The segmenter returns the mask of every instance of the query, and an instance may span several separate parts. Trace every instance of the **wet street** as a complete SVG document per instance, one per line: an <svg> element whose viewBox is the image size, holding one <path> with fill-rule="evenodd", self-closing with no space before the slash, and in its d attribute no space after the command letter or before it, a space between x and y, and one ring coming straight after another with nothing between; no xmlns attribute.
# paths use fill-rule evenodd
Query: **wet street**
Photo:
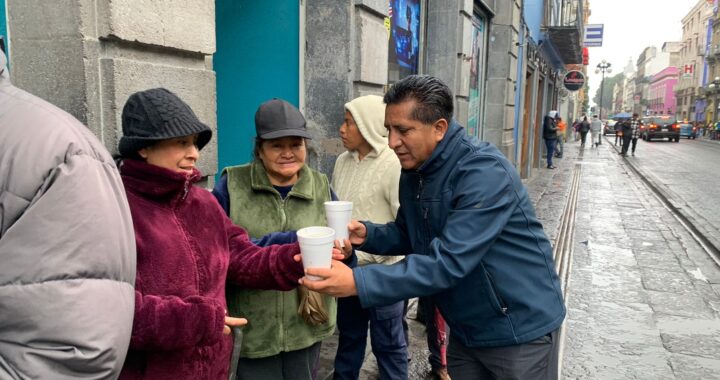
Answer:
<svg viewBox="0 0 720 380"><path fill-rule="evenodd" d="M568 310L561 350L561 379L720 379L720 267L703 248L703 236L712 244L720 238L720 205L710 190L720 186L720 177L712 170L720 160L720 143L683 140L679 143L639 141L635 157L622 158L613 144L614 136L610 135L597 150L588 148L581 151L576 143L567 144L564 158L555 160L556 170L545 170L526 184L548 235L556 246L561 243L561 221L568 212L574 212L573 232L568 243L570 259L566 299ZM422 325L413 320L414 311L411 307L409 322L411 327L410 379L428 379L427 353ZM320 379L331 378L336 341L336 335L324 342ZM377 366L369 351L360 378L377 379ZM571 184L577 175L577 201L572 203ZM663 198L672 206L663 205Z"/></svg>

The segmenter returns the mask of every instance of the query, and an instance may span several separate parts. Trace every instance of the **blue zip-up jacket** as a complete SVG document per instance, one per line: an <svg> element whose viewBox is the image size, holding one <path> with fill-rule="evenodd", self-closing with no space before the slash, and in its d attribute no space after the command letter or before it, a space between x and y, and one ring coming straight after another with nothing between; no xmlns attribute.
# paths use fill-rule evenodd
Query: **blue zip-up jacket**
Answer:
<svg viewBox="0 0 720 380"><path fill-rule="evenodd" d="M551 246L537 217L526 190L512 164L492 145L467 136L463 128L453 121L446 134L427 161L418 170L403 170L400 181L400 207L396 221L383 225L366 222L367 236L365 243L357 248L376 254L408 254L405 260L391 266L371 265L352 269L360 301L364 307L383 305L412 297L432 295L450 327L452 337L469 347L489 347L515 345L532 341L557 329L564 319L565 309L558 278L554 268Z"/></svg>

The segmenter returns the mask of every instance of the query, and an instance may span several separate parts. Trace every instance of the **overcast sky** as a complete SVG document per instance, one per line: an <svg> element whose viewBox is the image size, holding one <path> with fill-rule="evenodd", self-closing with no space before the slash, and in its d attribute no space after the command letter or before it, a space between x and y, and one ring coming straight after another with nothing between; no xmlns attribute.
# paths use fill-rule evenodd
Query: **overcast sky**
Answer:
<svg viewBox="0 0 720 380"><path fill-rule="evenodd" d="M590 0L590 14L588 24L604 24L603 47L590 47L588 71L591 103L601 81L601 74L595 74L595 67L604 59L612 64L612 71L611 76L622 71L630 58L635 62L645 47L653 45L660 49L663 43L669 41L680 41L682 37L682 18L686 16L699 0Z"/></svg>

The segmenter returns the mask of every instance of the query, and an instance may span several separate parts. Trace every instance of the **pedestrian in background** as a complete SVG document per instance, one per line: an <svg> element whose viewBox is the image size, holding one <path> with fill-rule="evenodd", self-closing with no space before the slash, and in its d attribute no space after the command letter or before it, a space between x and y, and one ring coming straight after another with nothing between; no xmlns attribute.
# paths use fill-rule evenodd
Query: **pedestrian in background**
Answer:
<svg viewBox="0 0 720 380"><path fill-rule="evenodd" d="M556 150L555 157L562 158L564 150L564 145L566 133L567 125L564 120L560 117L559 113L556 114L557 136L557 145Z"/></svg>
<svg viewBox="0 0 720 380"><path fill-rule="evenodd" d="M640 131L639 125L640 127L641 123L638 118L638 114L634 113L631 119L626 120L623 124L622 127L623 136L622 147L620 154L626 158L631 142L632 142L632 155L634 156L635 151Z"/></svg>
<svg viewBox="0 0 720 380"><path fill-rule="evenodd" d="M395 83L385 95L385 124L389 130L389 145L396 153L403 169L400 180L400 205L396 221L385 224L351 221L350 240L357 249L376 254L413 253L394 265L367 265L352 269L335 260L331 268L307 268L306 274L320 276L324 280L314 281L304 277L300 282L311 289L340 297L358 295L363 307L378 306L417 296L431 296L448 322L452 336L448 350L448 371L453 380L475 380L504 378L525 379L557 379L558 373L556 349L558 330L565 316L564 302L552 257L552 247L536 216L532 202L513 164L493 145L468 136L465 130L452 119L454 98L448 87L436 77L411 75Z"/></svg>
<svg viewBox="0 0 720 380"><path fill-rule="evenodd" d="M90 130L65 111L11 84L5 55L0 48L0 258L0 379L117 379L126 356L132 328L136 256L131 216L119 174L110 154Z"/></svg>
<svg viewBox="0 0 720 380"><path fill-rule="evenodd" d="M557 115L557 111L551 109L545 117L543 121L543 137L545 141L547 158L547 169L554 169L556 168L553 164L552 160L556 143L557 143L557 129L555 117Z"/></svg>
<svg viewBox="0 0 720 380"><path fill-rule="evenodd" d="M587 135L590 130L590 123L588 120L587 116L583 116L583 120L580 125L579 129L581 137L581 148L585 147Z"/></svg>
<svg viewBox="0 0 720 380"><path fill-rule="evenodd" d="M339 199L353 202L352 218L384 223L395 220L399 205L398 190L401 168L399 160L392 150L388 148L387 131L384 125L385 105L380 95L366 95L344 104L344 119L339 132L344 146L347 150L338 157L335 163L331 185ZM339 341L334 364L334 379L358 379L364 359L369 324L372 351L377 361L380 379L406 379L408 375L408 353L403 321L405 313L405 300L382 306L363 308L357 296L339 298L337 322ZM389 265L402 260L404 256L379 256L356 250L357 265L380 264Z"/></svg>
<svg viewBox="0 0 720 380"><path fill-rule="evenodd" d="M598 115L593 115L592 120L590 124L591 136L591 140L592 146L598 147L600 145L600 141L602 134L602 124L601 120L596 116Z"/></svg>
<svg viewBox="0 0 720 380"><path fill-rule="evenodd" d="M619 141L620 141L622 145L622 126L624 122L627 119L618 119L613 127L614 131L615 137L614 145L617 146L618 142Z"/></svg>
<svg viewBox="0 0 720 380"><path fill-rule="evenodd" d="M307 148L306 140L312 138L306 127L306 120L296 107L282 99L273 99L260 104L255 115L255 137L254 159L247 164L225 168L213 191L218 201L234 223L247 229L251 237L258 238L274 232L293 231L306 227L327 225L324 202L337 199L333 196L327 177L306 165ZM237 369L239 380L273 379L312 380L316 376L322 340L334 334L336 320L336 302L334 298L300 288L289 291L253 290L240 287L228 287L228 308L232 314L246 316L250 322L244 329L243 344Z"/></svg>
<svg viewBox="0 0 720 380"><path fill-rule="evenodd" d="M579 127L580 129L581 122L580 120L576 118L573 123L572 125L573 133L573 141L578 141L579 139Z"/></svg>
<svg viewBox="0 0 720 380"><path fill-rule="evenodd" d="M119 379L227 379L232 347L231 327L245 326L247 319L231 317L243 315L242 311L228 314L225 298L226 282L249 288L288 290L295 288L303 270L302 265L293 258L300 251L297 244L260 248L251 242L246 231L232 223L209 192L192 184L202 179L196 165L200 150L211 140L211 130L197 118L188 105L169 90L158 88L134 93L128 99L122 111L123 136L118 144L121 157L120 168L132 214L137 246L137 274L135 296L135 315L130 349Z"/></svg>

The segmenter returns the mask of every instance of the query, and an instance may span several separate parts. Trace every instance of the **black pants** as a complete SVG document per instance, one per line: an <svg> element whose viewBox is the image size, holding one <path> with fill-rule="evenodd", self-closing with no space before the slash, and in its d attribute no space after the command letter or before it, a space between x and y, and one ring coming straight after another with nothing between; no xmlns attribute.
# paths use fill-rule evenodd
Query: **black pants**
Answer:
<svg viewBox="0 0 720 380"><path fill-rule="evenodd" d="M314 380L317 375L317 369L319 361L321 342L317 342L311 346L303 349L293 351L283 352L269 357L256 359L242 358L238 361L237 376L237 380L266 379L283 379Z"/></svg>
<svg viewBox="0 0 720 380"><path fill-rule="evenodd" d="M637 137L633 137L631 141L632 144L631 149L633 155L636 149L638 139Z"/></svg>
<svg viewBox="0 0 720 380"><path fill-rule="evenodd" d="M581 136L581 146L584 146L585 144L588 132L586 131L582 132L582 131L580 132Z"/></svg>
<svg viewBox="0 0 720 380"><path fill-rule="evenodd" d="M450 377L454 380L478 380L513 379L554 380L558 379L558 353L557 344L558 330L533 341L523 344L503 347L481 348L472 348L464 346L458 339L451 340L448 350L448 370Z"/></svg>
<svg viewBox="0 0 720 380"><path fill-rule="evenodd" d="M622 147L621 152L622 155L626 155L628 151L628 149L630 145L631 139L631 137L628 133L628 136L623 135Z"/></svg>

